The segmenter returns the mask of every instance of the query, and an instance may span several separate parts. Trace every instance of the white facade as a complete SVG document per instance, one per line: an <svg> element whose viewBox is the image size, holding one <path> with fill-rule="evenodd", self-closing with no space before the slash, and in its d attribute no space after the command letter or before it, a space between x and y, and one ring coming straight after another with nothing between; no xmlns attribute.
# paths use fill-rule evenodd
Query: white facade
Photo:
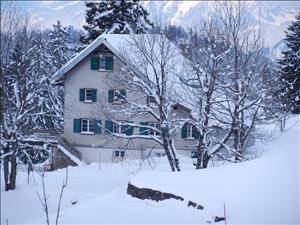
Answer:
<svg viewBox="0 0 300 225"><path fill-rule="evenodd" d="M84 54L72 60L59 72L63 75L65 90L64 97L65 101L64 110L64 138L81 152L84 161L89 162L112 162L124 159L141 159L149 154L149 149L156 145L156 149L152 151L152 156L158 156L163 153L162 147L157 145L154 141L137 139L131 140L119 138L118 140L105 132L107 121L102 109L117 108L121 105L110 102L110 91L116 89L126 91L126 87L122 87L122 85L116 86L112 79L119 71L121 63L113 52L108 48L109 44L105 44L107 40L103 43L97 40L85 49L90 49L90 53L83 50ZM180 129L175 137L176 147L179 153L190 156L192 151L196 149L196 141L192 138L182 138ZM177 107L174 111L174 116L186 117L190 117L190 112L183 107ZM105 61L101 59L107 57L113 57L113 69L105 70ZM133 122L138 124L141 122L150 121L154 122L152 118L148 116L136 117ZM95 57L99 57L99 69L95 70L91 68L91 60ZM139 93L135 92L126 92L126 98L133 100L140 97ZM132 132L136 134L140 132L139 128L134 128ZM97 132L93 126L95 122L99 126ZM147 99L145 98L140 100L146 103ZM92 97L93 93L96 96ZM113 129L119 129L114 127Z"/></svg>

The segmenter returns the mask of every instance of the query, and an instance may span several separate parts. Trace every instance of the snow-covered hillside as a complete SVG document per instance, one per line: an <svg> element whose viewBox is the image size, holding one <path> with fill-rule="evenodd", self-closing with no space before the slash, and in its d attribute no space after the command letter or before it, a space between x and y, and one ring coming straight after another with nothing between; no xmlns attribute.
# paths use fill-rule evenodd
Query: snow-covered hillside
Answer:
<svg viewBox="0 0 300 225"><path fill-rule="evenodd" d="M154 171L147 165L140 173L138 162L125 162L118 164L100 164L86 165L69 169L69 182L63 197L60 224L119 223L127 224L162 223L176 224L181 223L201 224L212 220L212 216L223 216L223 202L226 205L228 224L299 224L299 189L300 115L288 121L287 130L283 133L274 130L274 125L263 128L266 134L272 132L276 139L264 146L257 145L258 150L265 149L262 157L251 161L206 169L197 171L193 170L190 159L181 159L185 170L179 173L174 173L167 171L167 161L163 159L156 161ZM30 185L26 185L27 177L26 172L19 171L16 191L3 192L3 182L1 182L1 224L5 224L7 219L9 224L43 224L45 220L41 206L36 195L36 191L42 192L40 179L38 175L31 176ZM134 199L126 194L126 186L129 181L137 186L151 188L180 195L188 199L196 201L204 206L204 211L186 207L186 202L171 200L156 203L149 200ZM46 190L49 196L50 218L54 223L55 213L60 187L64 174L64 170L46 173Z"/></svg>

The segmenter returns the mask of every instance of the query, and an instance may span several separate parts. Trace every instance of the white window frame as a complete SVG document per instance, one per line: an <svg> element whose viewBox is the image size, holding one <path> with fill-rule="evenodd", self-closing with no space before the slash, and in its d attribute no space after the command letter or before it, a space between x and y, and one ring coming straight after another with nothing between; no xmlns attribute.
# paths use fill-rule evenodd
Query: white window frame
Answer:
<svg viewBox="0 0 300 225"><path fill-rule="evenodd" d="M94 121L93 119L89 119L83 118L85 119L81 119L81 132L79 133L84 134L94 134L94 127L95 127ZM87 122L87 129L85 132L83 129L83 124L86 120ZM92 131L91 129L91 125L92 125L94 126Z"/></svg>
<svg viewBox="0 0 300 225"><path fill-rule="evenodd" d="M99 70L104 71L106 71L106 57L102 55L100 55L99 60ZM104 64L101 63L104 62Z"/></svg>
<svg viewBox="0 0 300 225"><path fill-rule="evenodd" d="M160 132L154 130L149 128L148 131L148 135L151 136L160 136ZM158 129L160 128L160 124L156 122L148 122L148 126L153 127Z"/></svg>
<svg viewBox="0 0 300 225"><path fill-rule="evenodd" d="M121 134L121 125L120 125L117 123L113 122L113 126L112 133L117 134Z"/></svg>
<svg viewBox="0 0 300 225"><path fill-rule="evenodd" d="M85 88L84 91L84 102L90 103L94 100L92 99L93 97L93 89L89 88ZM90 91L91 93L91 99L87 99L87 91Z"/></svg>
<svg viewBox="0 0 300 225"><path fill-rule="evenodd" d="M187 138L185 139L194 139L193 134L193 125L191 124L187 124Z"/></svg>
<svg viewBox="0 0 300 225"><path fill-rule="evenodd" d="M116 104L121 104L125 101L124 100L121 96L121 90L119 89L113 89L113 102L111 103Z"/></svg>

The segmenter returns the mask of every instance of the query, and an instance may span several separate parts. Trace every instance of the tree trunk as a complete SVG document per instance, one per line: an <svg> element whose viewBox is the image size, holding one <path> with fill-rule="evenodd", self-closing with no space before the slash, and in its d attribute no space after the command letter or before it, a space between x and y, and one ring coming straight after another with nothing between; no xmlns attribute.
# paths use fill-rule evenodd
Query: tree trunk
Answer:
<svg viewBox="0 0 300 225"><path fill-rule="evenodd" d="M172 158L170 151L168 147L168 143L166 139L164 138L163 144L164 144L163 146L169 162L172 172L175 172L175 168L173 156Z"/></svg>
<svg viewBox="0 0 300 225"><path fill-rule="evenodd" d="M175 167L177 171L180 171L179 159L177 158L175 150L173 147L173 141L170 137L169 139L169 146L173 155L174 163L175 163Z"/></svg>
<svg viewBox="0 0 300 225"><path fill-rule="evenodd" d="M201 137L199 142L198 149L198 153L197 160L196 169L202 169L207 168L209 160L210 160L210 156L209 156L207 151L204 145L203 146L203 142L201 142Z"/></svg>
<svg viewBox="0 0 300 225"><path fill-rule="evenodd" d="M16 156L14 152L11 156L11 162L10 175L9 180L10 178L10 190L14 190L16 186L16 182L17 168Z"/></svg>
<svg viewBox="0 0 300 225"><path fill-rule="evenodd" d="M16 156L14 152L12 155L5 157L3 161L4 161L4 175L5 187L5 191L14 190L16 186L16 182L17 168Z"/></svg>
<svg viewBox="0 0 300 225"><path fill-rule="evenodd" d="M9 157L11 156L6 156L6 158L5 156L3 160L4 174L5 190L5 191L9 191L10 187L9 180Z"/></svg>

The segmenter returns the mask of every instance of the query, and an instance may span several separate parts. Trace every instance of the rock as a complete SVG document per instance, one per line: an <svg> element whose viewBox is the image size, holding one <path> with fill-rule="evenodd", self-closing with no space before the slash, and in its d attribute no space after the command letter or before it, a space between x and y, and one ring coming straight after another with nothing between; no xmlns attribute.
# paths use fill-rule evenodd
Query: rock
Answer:
<svg viewBox="0 0 300 225"><path fill-rule="evenodd" d="M224 217L220 217L216 216L214 220L214 222L219 222L225 220L225 218Z"/></svg>
<svg viewBox="0 0 300 225"><path fill-rule="evenodd" d="M127 194L131 195L133 197L141 199L148 199L156 201L160 201L168 199L174 199L183 201L184 199L181 197L170 193L162 192L155 190L154 190L147 188L139 188L129 183L127 189Z"/></svg>

